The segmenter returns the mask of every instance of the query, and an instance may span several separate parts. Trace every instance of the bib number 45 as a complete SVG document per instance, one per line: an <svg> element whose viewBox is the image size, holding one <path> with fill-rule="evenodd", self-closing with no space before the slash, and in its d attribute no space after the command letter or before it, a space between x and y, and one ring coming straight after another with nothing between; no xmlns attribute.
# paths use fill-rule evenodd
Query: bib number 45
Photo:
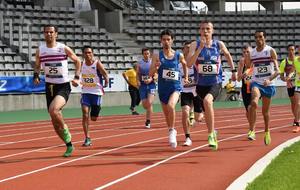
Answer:
<svg viewBox="0 0 300 190"><path fill-rule="evenodd" d="M179 72L177 71L167 70L163 70L163 78L168 79L174 80L178 80L179 78Z"/></svg>

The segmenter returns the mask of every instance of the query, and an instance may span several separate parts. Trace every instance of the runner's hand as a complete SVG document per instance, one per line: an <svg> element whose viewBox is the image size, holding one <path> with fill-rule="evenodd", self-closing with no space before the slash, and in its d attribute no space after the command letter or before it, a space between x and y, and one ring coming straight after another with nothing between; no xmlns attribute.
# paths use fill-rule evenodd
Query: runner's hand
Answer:
<svg viewBox="0 0 300 190"><path fill-rule="evenodd" d="M39 78L35 78L33 82L34 82L34 85L39 85L40 83L40 79Z"/></svg>
<svg viewBox="0 0 300 190"><path fill-rule="evenodd" d="M73 79L71 82L74 87L78 87L80 83L79 79Z"/></svg>
<svg viewBox="0 0 300 190"><path fill-rule="evenodd" d="M237 77L237 76L236 72L232 72L232 76L231 77L232 81L236 81Z"/></svg>
<svg viewBox="0 0 300 190"><path fill-rule="evenodd" d="M268 85L272 82L268 79L265 79L264 82L264 86L270 86Z"/></svg>

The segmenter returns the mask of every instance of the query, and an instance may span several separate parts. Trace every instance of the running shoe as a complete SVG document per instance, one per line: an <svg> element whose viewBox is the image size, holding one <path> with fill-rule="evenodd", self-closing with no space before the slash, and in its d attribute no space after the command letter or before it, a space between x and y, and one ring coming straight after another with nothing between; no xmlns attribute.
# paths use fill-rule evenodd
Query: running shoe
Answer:
<svg viewBox="0 0 300 190"><path fill-rule="evenodd" d="M256 140L256 138L255 131L253 131L249 130L248 135L248 139L251 140Z"/></svg>
<svg viewBox="0 0 300 190"><path fill-rule="evenodd" d="M264 141L265 145L267 145L271 144L271 138L269 130L268 132L265 132Z"/></svg>
<svg viewBox="0 0 300 190"><path fill-rule="evenodd" d="M177 138L176 140L177 131L173 128L169 130L169 144L170 144L172 148L176 148L177 146Z"/></svg>
<svg viewBox="0 0 300 190"><path fill-rule="evenodd" d="M64 128L63 131L63 138L65 143L67 143L71 142L71 135L68 128Z"/></svg>
<svg viewBox="0 0 300 190"><path fill-rule="evenodd" d="M292 126L297 126L297 122L295 121L294 121Z"/></svg>
<svg viewBox="0 0 300 190"><path fill-rule="evenodd" d="M184 144L182 145L185 146L191 146L192 144L192 140L190 138L186 138L186 140Z"/></svg>
<svg viewBox="0 0 300 190"><path fill-rule="evenodd" d="M300 127L298 126L292 131L295 133L296 133L300 132Z"/></svg>
<svg viewBox="0 0 300 190"><path fill-rule="evenodd" d="M139 113L135 111L134 112L133 110L132 115L139 115Z"/></svg>
<svg viewBox="0 0 300 190"><path fill-rule="evenodd" d="M151 127L150 122L147 122L146 120L145 124L145 128L150 129Z"/></svg>
<svg viewBox="0 0 300 190"><path fill-rule="evenodd" d="M208 137L208 141L209 147L210 147L214 150L217 150L218 148L218 146L217 135L215 131L214 131L210 133Z"/></svg>
<svg viewBox="0 0 300 190"><path fill-rule="evenodd" d="M188 121L190 126L193 127L195 122L194 116L194 112L190 112L189 116L189 120Z"/></svg>
<svg viewBox="0 0 300 190"><path fill-rule="evenodd" d="M86 147L87 146L91 146L92 145L91 140L91 138L86 138L83 144L81 145Z"/></svg>
<svg viewBox="0 0 300 190"><path fill-rule="evenodd" d="M63 157L70 157L74 149L74 148L73 144L72 146L67 146L67 148L64 154L63 153Z"/></svg>

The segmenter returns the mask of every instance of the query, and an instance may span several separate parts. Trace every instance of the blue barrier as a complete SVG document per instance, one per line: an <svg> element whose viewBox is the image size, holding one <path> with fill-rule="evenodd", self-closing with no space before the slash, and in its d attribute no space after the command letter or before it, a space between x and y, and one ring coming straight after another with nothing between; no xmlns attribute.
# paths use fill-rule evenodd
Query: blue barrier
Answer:
<svg viewBox="0 0 300 190"><path fill-rule="evenodd" d="M39 85L35 86L33 83L33 77L31 76L16 76L12 77L0 77L0 94L21 94L40 93L44 93L45 91L45 81L44 76L41 76L41 82Z"/></svg>

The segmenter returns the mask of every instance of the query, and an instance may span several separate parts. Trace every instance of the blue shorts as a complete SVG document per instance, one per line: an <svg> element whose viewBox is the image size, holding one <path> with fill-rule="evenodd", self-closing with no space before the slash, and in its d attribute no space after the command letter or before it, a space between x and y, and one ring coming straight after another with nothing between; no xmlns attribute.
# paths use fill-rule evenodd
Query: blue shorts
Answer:
<svg viewBox="0 0 300 190"><path fill-rule="evenodd" d="M102 98L101 95L89 94L82 94L81 101L81 105L84 105L90 108L91 108L91 109L90 113L91 117L98 117L101 109Z"/></svg>
<svg viewBox="0 0 300 190"><path fill-rule="evenodd" d="M89 94L82 94L81 100L81 104L86 106L91 107L93 105L100 106L102 102L102 100L101 95Z"/></svg>
<svg viewBox="0 0 300 190"><path fill-rule="evenodd" d="M140 88L139 86L140 99L143 100L148 98L148 94L155 94L156 90L156 84L154 83L149 83L151 84L146 85L148 84L141 84Z"/></svg>
<svg viewBox="0 0 300 190"><path fill-rule="evenodd" d="M177 87L179 88L175 88L174 90L167 90L161 89L163 90L158 91L160 101L165 104L168 104L169 99L171 95L175 92L178 92L180 95L181 90L182 91L181 87Z"/></svg>
<svg viewBox="0 0 300 190"><path fill-rule="evenodd" d="M253 89L253 87L257 87L259 90L261 94L261 96L263 96L269 98L273 97L275 95L276 91L276 90L275 86L266 86L259 84L255 82L252 82L251 85L251 89Z"/></svg>

